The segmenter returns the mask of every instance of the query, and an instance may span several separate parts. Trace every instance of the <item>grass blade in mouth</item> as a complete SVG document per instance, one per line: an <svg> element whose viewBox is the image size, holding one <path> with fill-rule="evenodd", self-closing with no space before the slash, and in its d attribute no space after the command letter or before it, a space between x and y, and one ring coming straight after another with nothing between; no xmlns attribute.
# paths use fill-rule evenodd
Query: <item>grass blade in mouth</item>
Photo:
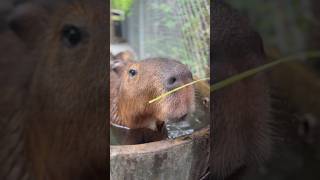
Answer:
<svg viewBox="0 0 320 180"><path fill-rule="evenodd" d="M173 93L174 92L175 92L186 87L194 84L201 81L209 80L210 78L208 77L206 78L204 78L196 80L181 86L174 89L163 94L162 94L159 96L149 101L149 105L150 104L163 98Z"/></svg>

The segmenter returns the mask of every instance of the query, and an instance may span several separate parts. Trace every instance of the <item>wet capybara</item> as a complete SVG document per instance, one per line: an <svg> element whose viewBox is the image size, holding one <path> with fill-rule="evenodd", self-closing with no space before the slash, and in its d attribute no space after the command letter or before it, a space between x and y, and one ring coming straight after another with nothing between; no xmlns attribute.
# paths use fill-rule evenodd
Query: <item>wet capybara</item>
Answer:
<svg viewBox="0 0 320 180"><path fill-rule="evenodd" d="M182 85L192 81L192 73L188 70L187 66L182 64L178 61L165 58L151 58L140 61L134 61L130 59L121 60L121 58L112 63L110 74L110 109L111 123L114 124L124 126L131 129L143 128L147 128L155 130L167 120L180 120L185 118L190 113L194 111L194 88L191 86L187 87L168 96L156 102L149 104L149 101L158 96Z"/></svg>
<svg viewBox="0 0 320 180"><path fill-rule="evenodd" d="M267 158L270 153L272 143L270 121L271 123L268 89L263 73L243 80L223 89L217 91L211 94L213 104L211 108L212 121L211 126L211 160L210 169L212 173L212 179L236 178L247 168L253 167ZM212 28L211 37L211 45L213 57L211 69L211 84L222 80L231 76L262 64L266 62L262 41L260 37L250 26L247 19L239 13L221 1L216 1L212 4L213 10L211 16L211 22Z"/></svg>
<svg viewBox="0 0 320 180"><path fill-rule="evenodd" d="M18 4L8 18L8 25L11 30L27 50L27 55L22 55L20 60L23 65L27 58L36 62L29 69L31 73L27 72L30 79L21 81L26 83L23 90L20 86L12 86L17 90L26 91L19 98L24 103L17 103L19 107L11 115L6 121L7 126L2 133L7 138L1 139L0 164L1 162L0 179L52 179L56 180L77 179L104 179L108 177L107 168L107 149L109 140L106 125L109 119L108 107L109 89L108 85L109 75L108 54L107 50L108 44L109 28L107 24L109 5L105 0L65 0L45 1L40 0ZM11 58L12 54L7 54L6 57L0 57L2 63L6 59L19 61L19 58ZM11 67L15 72L22 69L16 61ZM5 144L9 138L11 144Z"/></svg>

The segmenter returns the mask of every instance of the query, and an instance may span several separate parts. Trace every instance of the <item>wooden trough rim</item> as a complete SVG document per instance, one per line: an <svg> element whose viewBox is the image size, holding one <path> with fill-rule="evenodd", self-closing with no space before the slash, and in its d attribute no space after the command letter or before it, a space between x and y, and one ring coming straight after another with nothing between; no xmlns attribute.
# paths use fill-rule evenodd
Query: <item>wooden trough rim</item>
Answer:
<svg viewBox="0 0 320 180"><path fill-rule="evenodd" d="M186 144L191 143L195 140L200 139L208 139L209 141L209 133L210 135L209 129L210 131L209 126L206 127L201 129L189 135L182 136L175 139L169 139L153 142L143 144L129 145L110 145L110 157L113 157L119 155L133 154L140 153L138 154L154 153L160 151L166 150L172 147L180 146Z"/></svg>

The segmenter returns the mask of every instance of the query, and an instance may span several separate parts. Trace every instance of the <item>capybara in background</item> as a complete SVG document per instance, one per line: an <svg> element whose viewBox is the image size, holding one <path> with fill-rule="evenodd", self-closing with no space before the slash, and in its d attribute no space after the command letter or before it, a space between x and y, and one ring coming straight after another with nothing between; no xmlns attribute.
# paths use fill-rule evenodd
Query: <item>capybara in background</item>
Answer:
<svg viewBox="0 0 320 180"><path fill-rule="evenodd" d="M211 161L210 168L213 179L236 178L240 174L248 167L254 166L266 159L270 155L272 140L271 141L270 110L268 88L263 74L259 74L225 88L217 91L211 94L213 105L211 105L212 122L211 123ZM230 7L220 1L215 1L212 5L211 24L212 29L211 36L211 46L213 55L211 73L212 78L210 84L215 83L231 76L262 64L266 62L262 41L259 35L251 29L246 18L241 15Z"/></svg>
<svg viewBox="0 0 320 180"><path fill-rule="evenodd" d="M56 180L85 179L104 179L108 178L107 167L108 134L106 125L109 120L108 106L109 92L108 82L109 78L108 45L109 28L107 23L109 16L109 4L102 0L64 0L46 1L38 0L18 4L10 14L8 18L8 26L16 39L8 48L22 48L16 52L21 54L18 58L14 58L17 54L9 50L0 57L0 63L6 62L7 66L1 66L1 72L9 72L8 78L17 80L8 82L4 81L5 74L1 74L1 86L11 86L13 91L23 91L14 104L18 108L1 109L1 116L6 118L1 117L2 131L0 158L0 179L52 179ZM5 105L10 94L0 98L0 103ZM5 110L11 111L10 117ZM14 83L24 83L21 85L14 85Z"/></svg>

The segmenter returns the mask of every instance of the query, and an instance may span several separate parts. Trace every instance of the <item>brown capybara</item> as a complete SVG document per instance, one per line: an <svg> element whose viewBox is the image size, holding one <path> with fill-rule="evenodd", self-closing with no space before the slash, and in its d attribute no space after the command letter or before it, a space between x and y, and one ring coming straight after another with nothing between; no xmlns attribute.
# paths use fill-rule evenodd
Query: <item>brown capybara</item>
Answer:
<svg viewBox="0 0 320 180"><path fill-rule="evenodd" d="M144 128L155 130L167 120L180 120L185 118L190 113L194 111L194 88L191 86L187 87L168 96L156 102L149 104L149 101L158 96L182 85L192 81L192 73L188 70L187 66L182 64L178 61L164 58L151 58L140 61L134 61L130 59L126 59L124 60L120 58L115 60L112 64L112 69L110 72L110 109L111 123L114 124L124 126L131 129Z"/></svg>
<svg viewBox="0 0 320 180"><path fill-rule="evenodd" d="M246 168L254 167L260 162L268 158L272 145L270 121L271 123L268 89L263 73L239 82L211 94L213 105L211 105L211 160L210 169L212 173L212 179L237 178L236 176L244 172ZM260 37L249 25L248 21L236 11L221 1L216 1L212 4L213 10L211 16L212 29L211 36L211 45L213 57L211 69L211 84L222 80L231 76L262 64L266 62L262 41Z"/></svg>
<svg viewBox="0 0 320 180"><path fill-rule="evenodd" d="M2 67L6 71L10 67L14 71L30 70L25 74L30 77L21 76L18 72L9 74L20 76L31 80L22 80L26 93L19 97L19 102L14 112L4 120L5 127L0 140L0 179L51 179L55 180L86 179L104 179L108 177L107 165L108 133L106 127L109 117L108 109L109 89L108 84L109 76L108 51L107 53L109 31L108 18L109 4L103 0L61 0L49 1L40 0L18 4L8 18L8 25L19 41L18 41L27 53L19 58L12 58L12 53L0 58L0 63L6 60L15 61L12 66ZM24 66L28 69L21 68L17 61L24 65L29 58L35 63L31 66ZM14 90L25 91L19 86L12 86ZM9 49L17 46L13 43ZM1 108L1 115L6 113ZM0 102L2 103L4 97L1 97ZM1 124L3 120L1 116Z"/></svg>

